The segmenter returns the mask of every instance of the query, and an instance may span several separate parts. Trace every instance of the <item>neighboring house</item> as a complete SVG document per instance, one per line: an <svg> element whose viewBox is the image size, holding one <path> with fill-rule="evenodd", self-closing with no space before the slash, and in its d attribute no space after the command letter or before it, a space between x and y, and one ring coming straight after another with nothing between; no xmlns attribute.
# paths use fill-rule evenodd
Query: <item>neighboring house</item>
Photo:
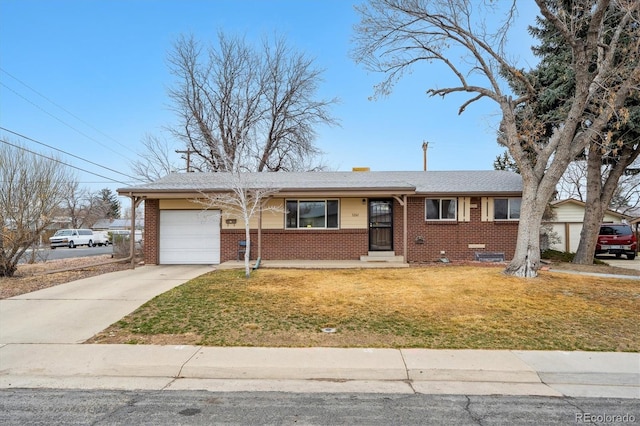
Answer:
<svg viewBox="0 0 640 426"><path fill-rule="evenodd" d="M108 231L112 221L111 219L101 219L97 221L96 222L92 228L93 230L98 231Z"/></svg>
<svg viewBox="0 0 640 426"><path fill-rule="evenodd" d="M581 201L573 199L568 199L551 202L551 206L555 216L552 220L543 223L551 226L559 241L552 242L551 248L556 250L575 253L579 244L583 223L585 208L585 203ZM607 210L603 218L603 222L620 223L629 219L629 217L623 214L611 210Z"/></svg>
<svg viewBox="0 0 640 426"><path fill-rule="evenodd" d="M91 229L103 231L124 230L130 230L131 226L131 219L101 219L96 222ZM144 229L144 219L136 219L135 227L137 231L138 230Z"/></svg>
<svg viewBox="0 0 640 426"><path fill-rule="evenodd" d="M131 223L131 219L101 219L96 222L92 228L93 230L112 234L113 235L123 235L127 236L130 235ZM137 242L143 241L144 231L144 219L135 219L135 238Z"/></svg>
<svg viewBox="0 0 640 426"><path fill-rule="evenodd" d="M406 172L298 172L256 173L244 175L252 186L277 190L266 202L274 210L265 211L251 222L251 255L254 260L259 256L264 260L401 260L407 262L433 262L445 257L451 260L474 260L477 252L503 253L507 260L512 258L515 249L522 191L521 175L506 171L410 171ZM145 200L145 234L144 257L147 264L180 264L193 263L214 264L238 258L239 243L245 239L245 227L241 218L228 216L228 212L213 209L203 210L203 206L190 200L201 198L203 193L218 193L228 191L229 176L224 173L183 173L170 175L155 182L139 186L118 189L119 195Z"/></svg>

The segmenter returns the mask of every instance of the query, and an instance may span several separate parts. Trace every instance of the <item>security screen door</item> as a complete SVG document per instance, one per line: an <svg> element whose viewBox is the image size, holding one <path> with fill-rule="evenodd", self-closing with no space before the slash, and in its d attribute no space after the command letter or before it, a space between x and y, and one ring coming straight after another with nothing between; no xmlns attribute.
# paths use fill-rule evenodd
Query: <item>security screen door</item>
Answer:
<svg viewBox="0 0 640 426"><path fill-rule="evenodd" d="M393 205L393 200L369 200L369 251L389 251L393 250L393 213L392 209Z"/></svg>

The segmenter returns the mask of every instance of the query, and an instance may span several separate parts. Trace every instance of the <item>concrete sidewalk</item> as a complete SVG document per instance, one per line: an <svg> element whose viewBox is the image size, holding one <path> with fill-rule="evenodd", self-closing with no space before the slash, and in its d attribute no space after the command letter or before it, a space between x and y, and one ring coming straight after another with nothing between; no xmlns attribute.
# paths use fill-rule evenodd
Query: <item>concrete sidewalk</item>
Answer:
<svg viewBox="0 0 640 426"><path fill-rule="evenodd" d="M213 269L201 266L146 266L134 270L116 272L73 282L0 301L0 388L156 389L161 390L203 389L217 391L359 392L388 393L487 394L611 397L640 399L640 353L561 352L551 351L299 348L265 348L129 345L91 345L79 344L134 310L152 297Z"/></svg>
<svg viewBox="0 0 640 426"><path fill-rule="evenodd" d="M636 353L594 353L590 352L388 349L199 347L194 346L33 344L11 344L0 347L0 388L62 388L237 391L325 392L411 393L485 395L489 394L588 397L640 398L640 355Z"/></svg>

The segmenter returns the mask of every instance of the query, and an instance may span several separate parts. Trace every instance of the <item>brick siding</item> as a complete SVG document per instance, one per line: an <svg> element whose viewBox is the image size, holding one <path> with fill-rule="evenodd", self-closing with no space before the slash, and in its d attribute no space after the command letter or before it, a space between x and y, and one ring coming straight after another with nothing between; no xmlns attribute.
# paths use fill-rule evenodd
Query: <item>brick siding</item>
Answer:
<svg viewBox="0 0 640 426"><path fill-rule="evenodd" d="M346 229L344 230L263 230L261 235L262 247L261 254L263 259L294 260L348 260L359 259L361 255L366 255L368 250L368 229ZM221 230L221 262L237 259L239 241L245 240L245 231ZM251 258L256 260L258 252L258 238L257 231L251 231Z"/></svg>
<svg viewBox="0 0 640 426"><path fill-rule="evenodd" d="M444 256L450 260L475 260L475 252L497 252L504 253L506 260L512 259L515 250L518 225L518 221L481 222L480 197L471 198L471 204L475 204L477 208L471 208L470 222L425 221L425 197L413 197L408 199L407 257L409 262L428 262L435 261L441 258L441 251L445 252ZM402 239L402 208L398 203L394 208L396 219L394 223L395 231L396 253L401 255ZM470 244L484 244L485 248L469 248Z"/></svg>
<svg viewBox="0 0 640 426"><path fill-rule="evenodd" d="M502 252L507 260L511 259L515 251L518 221L481 222L480 197L471 198L471 203L478 207L471 209L471 222L449 222L425 221L425 197L409 197L408 202L407 262L432 262L440 259L442 250L449 260L473 260L476 252ZM368 253L368 229L306 230L262 230L262 259L293 260L356 260ZM145 234L144 255L146 264L157 264L159 260L159 200L148 199L145 203ZM238 242L245 239L244 230L223 230L221 232L221 262L238 259ZM394 250L397 255L403 255L403 207L394 200ZM251 231L251 257L256 260L258 238L256 229ZM469 244L485 244L484 248L469 248Z"/></svg>
<svg viewBox="0 0 640 426"><path fill-rule="evenodd" d="M145 264L159 264L159 228L160 220L159 199L145 199L145 241L143 251Z"/></svg>

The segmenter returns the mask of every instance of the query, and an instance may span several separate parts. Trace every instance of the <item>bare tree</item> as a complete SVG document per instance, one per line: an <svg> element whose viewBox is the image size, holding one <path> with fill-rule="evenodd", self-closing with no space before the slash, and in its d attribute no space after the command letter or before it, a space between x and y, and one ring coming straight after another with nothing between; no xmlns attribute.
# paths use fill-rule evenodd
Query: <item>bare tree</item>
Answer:
<svg viewBox="0 0 640 426"><path fill-rule="evenodd" d="M67 182L72 180L72 176L68 174L62 165L53 159L29 152L18 145L3 140L0 150L0 276L13 276L17 268L17 264L27 249L37 244L43 231L52 223L53 214L63 198Z"/></svg>
<svg viewBox="0 0 640 426"><path fill-rule="evenodd" d="M586 182L587 174L586 163L583 159L579 161L574 161L569 165L559 181L557 187L557 199L575 199L584 202L586 201Z"/></svg>
<svg viewBox="0 0 640 426"><path fill-rule="evenodd" d="M249 279L251 271L250 264L251 248L250 221L263 212L282 212L283 208L265 204L271 196L278 192L277 188L260 182L255 174L235 172L221 172L216 176L226 189L230 187L230 191L213 193L202 193L203 198L191 200L202 205L207 209L221 209L224 215L242 219L244 225L246 247L244 255L245 275Z"/></svg>
<svg viewBox="0 0 640 426"><path fill-rule="evenodd" d="M120 203L110 189L106 188L92 193L86 188L80 187L77 181L73 180L66 183L62 200L57 210L59 215L63 215L69 218L69 226L72 228L91 228L98 220L119 218L120 212Z"/></svg>
<svg viewBox="0 0 640 426"><path fill-rule="evenodd" d="M446 96L457 93L468 93L473 95L459 107L460 114L474 102L487 98L495 102L502 113L499 139L514 159L523 178L523 192L520 219L515 254L504 273L525 277L535 277L540 265L540 227L545 208L555 191L556 185L570 162L585 150L589 143L602 135L613 115L620 112L631 93L639 87L640 66L635 55L627 55L628 43L620 43L620 36L639 29L630 24L638 15L638 1L580 0L568 3L551 0L536 0L541 16L555 28L564 44L571 47L571 69L575 77L575 89L562 122L556 123L550 136L545 138L547 123L541 121L535 112L543 87L538 87L532 74L527 73L510 61L505 49L516 8L515 0L509 5L493 1L473 2L458 0L370 0L368 5L358 7L361 19L356 29L355 59L371 70L385 73L387 77L376 89L378 94L390 93L394 83L417 62L438 63L445 66L456 81L452 86L427 90L430 95ZM614 27L604 24L614 13L618 18ZM517 95L510 87L519 86ZM495 20L498 13L505 18Z"/></svg>
<svg viewBox="0 0 640 426"><path fill-rule="evenodd" d="M581 237L573 262L579 264L592 264L594 256L601 222L605 212L610 206L614 196L619 193L620 187L619 183L629 165L633 163L640 153L640 140L635 140L634 144L626 143L620 145L620 153L614 156L614 161L608 166L603 167L606 152L598 146L593 146L588 155L587 168L587 197Z"/></svg>
<svg viewBox="0 0 640 426"><path fill-rule="evenodd" d="M623 172L620 178L609 202L606 208L625 214L640 207L640 174L636 171L640 169L640 163L636 166L632 165ZM587 199L587 166L586 161L577 161L570 164L567 170L558 183L557 199L567 199L572 198L586 203ZM610 164L603 164L602 167L603 188L608 178L611 166ZM639 163L637 159L635 163Z"/></svg>
<svg viewBox="0 0 640 426"><path fill-rule="evenodd" d="M173 172L184 170L184 167L179 166L175 160L175 149L172 149L168 140L151 134L146 134L142 141L144 147L142 151L138 153L138 159L131 161L130 166L135 176L144 182L152 182L161 178Z"/></svg>
<svg viewBox="0 0 640 426"><path fill-rule="evenodd" d="M97 219L96 207L92 196L87 188L81 188L78 182L74 180L66 183L63 199L60 205L60 211L70 218L69 226L72 228L81 228L91 226Z"/></svg>
<svg viewBox="0 0 640 426"><path fill-rule="evenodd" d="M640 207L640 162L637 158L636 161L625 171L624 175L620 180L616 191L610 204L611 208L621 213L630 215L637 214L638 210Z"/></svg>
<svg viewBox="0 0 640 426"><path fill-rule="evenodd" d="M240 38L229 38L219 31L218 46L204 47L192 37L179 37L169 58L171 70L177 81L169 93L180 123L172 132L194 153L191 164L193 169L203 171L231 171L240 170L263 171L296 170L320 152L313 143L315 137L315 126L336 124L327 111L336 100L316 100L316 94L322 71L314 68L312 59L292 50L281 37L272 43L265 38L259 49L253 48Z"/></svg>

